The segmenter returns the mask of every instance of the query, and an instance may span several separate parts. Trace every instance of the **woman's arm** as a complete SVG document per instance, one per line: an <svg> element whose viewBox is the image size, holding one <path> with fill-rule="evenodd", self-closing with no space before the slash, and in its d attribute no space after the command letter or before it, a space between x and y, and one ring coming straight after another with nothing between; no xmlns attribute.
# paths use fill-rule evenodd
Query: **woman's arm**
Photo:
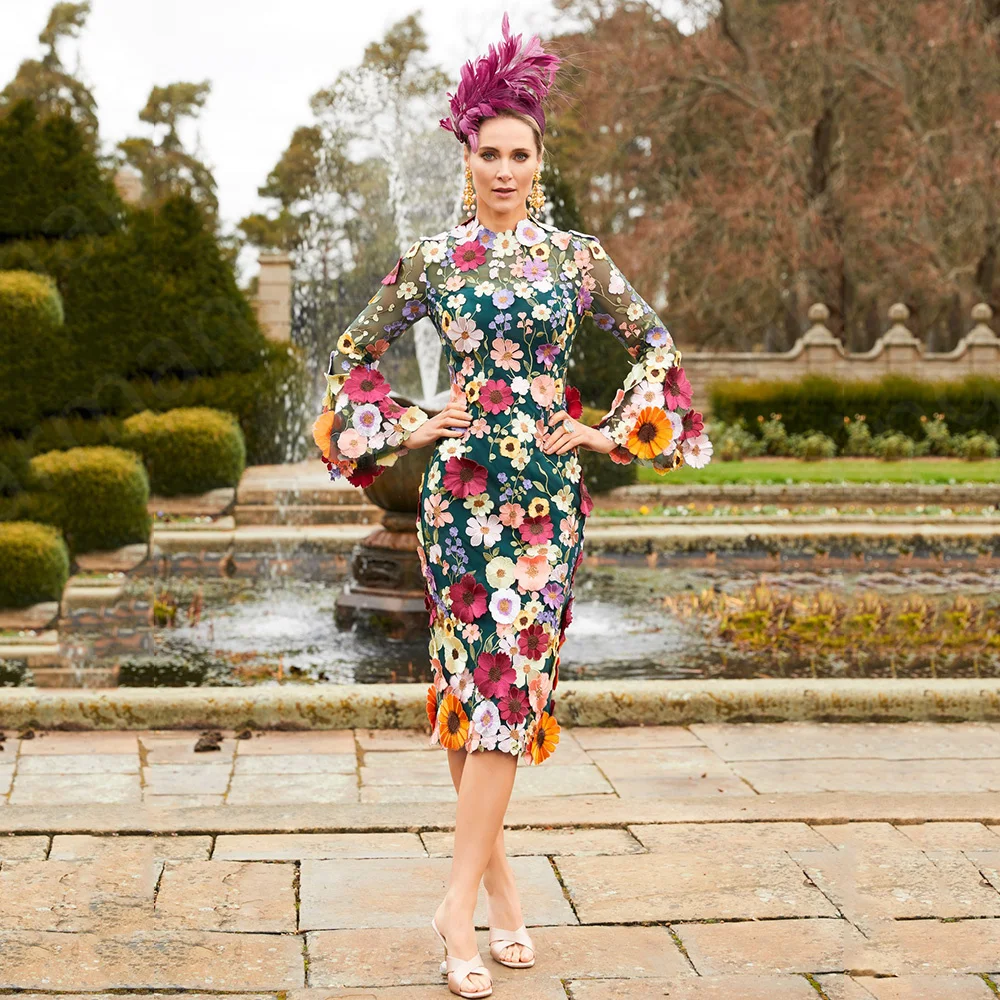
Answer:
<svg viewBox="0 0 1000 1000"><path fill-rule="evenodd" d="M581 312L592 315L599 328L611 332L633 359L633 365L607 412L595 426L615 446L609 453L613 461L625 464L635 461L663 474L685 463L700 468L709 462L713 446L704 432L702 413L692 408L692 388L680 364L680 354L662 320L633 288L596 239L584 234L573 234L584 252L576 256L584 272L579 292Z"/></svg>
<svg viewBox="0 0 1000 1000"><path fill-rule="evenodd" d="M418 406L402 407L389 397L391 387L379 370L379 360L394 340L427 312L426 297L427 285L420 239L405 252L358 316L341 335L332 354L326 376L328 384L322 411L313 426L313 436L333 479L345 477L355 486L365 487L409 450L405 445L411 433L428 420L428 414Z"/></svg>

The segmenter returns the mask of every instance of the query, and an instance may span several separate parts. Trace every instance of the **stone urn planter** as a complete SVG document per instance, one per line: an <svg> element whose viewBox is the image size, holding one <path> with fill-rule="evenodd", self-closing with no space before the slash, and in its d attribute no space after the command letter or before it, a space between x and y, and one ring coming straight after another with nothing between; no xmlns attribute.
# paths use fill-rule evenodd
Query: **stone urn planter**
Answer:
<svg viewBox="0 0 1000 1000"><path fill-rule="evenodd" d="M380 526L356 545L352 554L350 577L335 602L335 621L339 628L357 628L397 640L416 641L426 637L428 616L424 600L424 582L417 554L417 522L420 480L437 445L433 443L422 448L411 450L375 479L364 491L367 497L384 511ZM402 406L413 405L405 398L392 392L392 398ZM431 416L438 410L426 410Z"/></svg>

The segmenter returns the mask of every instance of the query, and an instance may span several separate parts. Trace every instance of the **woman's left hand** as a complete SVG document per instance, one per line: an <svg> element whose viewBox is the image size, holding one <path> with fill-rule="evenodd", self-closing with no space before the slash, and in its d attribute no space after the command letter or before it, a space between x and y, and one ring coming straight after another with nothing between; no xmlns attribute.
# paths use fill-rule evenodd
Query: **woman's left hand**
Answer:
<svg viewBox="0 0 1000 1000"><path fill-rule="evenodd" d="M551 429L544 437L542 451L548 454L563 454L575 447L583 447L596 452L607 454L614 450L615 444L597 429L569 416L565 410L558 410L549 415L548 424Z"/></svg>

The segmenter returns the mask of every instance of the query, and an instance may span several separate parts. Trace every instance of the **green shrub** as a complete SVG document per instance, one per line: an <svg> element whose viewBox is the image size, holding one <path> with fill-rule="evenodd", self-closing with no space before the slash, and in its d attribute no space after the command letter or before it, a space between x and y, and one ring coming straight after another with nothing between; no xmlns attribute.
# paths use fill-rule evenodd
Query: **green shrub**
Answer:
<svg viewBox="0 0 1000 1000"><path fill-rule="evenodd" d="M21 608L45 601L59 601L70 572L70 555L65 541L57 529L48 525L23 521L0 523L0 608Z"/></svg>
<svg viewBox="0 0 1000 1000"><path fill-rule="evenodd" d="M31 520L61 528L72 555L93 550L109 550L128 544L148 541L152 520L147 510L149 482L142 460L136 453L110 447L94 447L49 452L31 459L27 489L13 498L11 516L15 520Z"/></svg>
<svg viewBox="0 0 1000 1000"><path fill-rule="evenodd" d="M89 416L105 413L123 416L149 408L164 410L181 404L172 402L152 407L140 399L133 384L144 379L155 382L172 376L187 381L230 373L250 373L264 367L273 352L197 204L185 196L175 195L152 209L128 208L126 227L104 236L87 235L72 239L0 243L0 269L25 268L54 276L65 303L66 322L50 335L43 367L24 357L16 344L0 343L0 430L27 435L44 417L77 413Z"/></svg>
<svg viewBox="0 0 1000 1000"><path fill-rule="evenodd" d="M792 441L779 413L771 413L770 419L765 420L762 415L758 415L759 435L764 446L763 453L768 455L785 456L793 454L792 447Z"/></svg>
<svg viewBox="0 0 1000 1000"><path fill-rule="evenodd" d="M921 420L924 438L916 444L916 453L922 455L931 455L943 457L952 457L958 455L958 443L950 431L942 413L935 413L933 419L928 419L926 415L922 415Z"/></svg>
<svg viewBox="0 0 1000 1000"><path fill-rule="evenodd" d="M904 434L893 431L881 433L873 439L874 455L886 461L895 461L914 457L915 442Z"/></svg>
<svg viewBox="0 0 1000 1000"><path fill-rule="evenodd" d="M749 457L755 457L763 454L764 444L760 439L748 431L741 420L729 426L721 421L713 420L708 433L713 443L713 458L724 462L741 461Z"/></svg>
<svg viewBox="0 0 1000 1000"><path fill-rule="evenodd" d="M64 343L64 317L62 300L54 282L50 277L25 270L0 271L0 376L6 380L0 389L0 427L29 428L36 415L36 402L31 387L44 384L62 356Z"/></svg>
<svg viewBox="0 0 1000 1000"><path fill-rule="evenodd" d="M956 381L920 380L891 375L877 380L839 380L813 375L795 381L745 382L737 380L717 380L709 386L710 410L716 418L730 425L741 418L746 426L756 427L758 416L779 412L789 433L822 432L832 437L840 449L846 445L848 428L842 419L846 414L864 413L873 435L897 430L915 440L922 436L923 425L920 417L940 412L952 429L962 433L979 430L1000 438L1000 378L972 376Z"/></svg>
<svg viewBox="0 0 1000 1000"><path fill-rule="evenodd" d="M870 428L863 414L856 414L854 419L844 418L846 430L846 441L840 453L847 456L864 457L875 455L874 443Z"/></svg>
<svg viewBox="0 0 1000 1000"><path fill-rule="evenodd" d="M30 468L30 450L26 442L11 438L0 438L0 497L11 497L22 490L29 476Z"/></svg>
<svg viewBox="0 0 1000 1000"><path fill-rule="evenodd" d="M579 454L585 484L592 495L606 492L616 487L635 484L638 479L638 463L632 462L624 465L614 462L608 455L581 448ZM596 424L607 410L584 406L581 420L592 426Z"/></svg>
<svg viewBox="0 0 1000 1000"><path fill-rule="evenodd" d="M973 433L961 437L956 444L956 452L964 459L972 461L996 458L1000 452L1000 445L994 437L981 433Z"/></svg>
<svg viewBox="0 0 1000 1000"><path fill-rule="evenodd" d="M164 496L192 493L201 493L214 488L237 485L245 467L246 453L244 438L235 417L230 413L203 407L175 409L162 414L145 411L129 418L124 422L122 446L136 452L144 458L152 492Z"/></svg>
<svg viewBox="0 0 1000 1000"><path fill-rule="evenodd" d="M82 127L68 114L39 114L37 104L28 97L11 104L0 121L0 233L0 241L38 236L63 238L86 234L102 234L112 231L119 223L123 205L111 177L101 167Z"/></svg>
<svg viewBox="0 0 1000 1000"><path fill-rule="evenodd" d="M836 445L832 438L825 434L818 432L800 435L793 435L790 441L793 456L808 461L815 461L834 457L837 452Z"/></svg>

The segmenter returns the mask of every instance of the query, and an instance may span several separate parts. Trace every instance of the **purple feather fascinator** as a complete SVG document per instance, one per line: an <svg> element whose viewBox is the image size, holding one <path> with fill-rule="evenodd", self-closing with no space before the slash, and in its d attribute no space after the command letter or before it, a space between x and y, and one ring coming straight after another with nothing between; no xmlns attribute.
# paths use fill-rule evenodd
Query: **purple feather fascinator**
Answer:
<svg viewBox="0 0 1000 1000"><path fill-rule="evenodd" d="M474 65L470 59L462 68L457 93L453 96L449 91L451 118L440 118L440 126L454 133L461 142L468 139L471 151L477 151L479 122L483 119L494 116L502 109L514 110L533 117L544 134L545 118L541 103L548 92L561 60L557 55L544 52L538 35L533 35L522 51L520 34L511 36L508 15L504 12L502 24L503 40L497 47L490 43L488 54L477 59Z"/></svg>

